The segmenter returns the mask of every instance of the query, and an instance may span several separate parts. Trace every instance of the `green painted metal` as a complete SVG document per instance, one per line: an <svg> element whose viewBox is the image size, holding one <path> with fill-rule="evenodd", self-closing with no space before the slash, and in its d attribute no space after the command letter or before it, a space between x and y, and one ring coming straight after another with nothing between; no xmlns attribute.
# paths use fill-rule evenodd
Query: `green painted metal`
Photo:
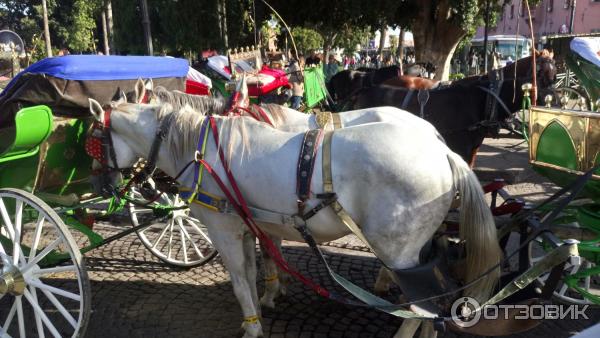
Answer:
<svg viewBox="0 0 600 338"><path fill-rule="evenodd" d="M0 144L11 144L0 153L0 163L11 161L32 156L38 153L40 144L47 139L52 130L53 120L52 113L49 107L43 105L39 105L21 109L15 116L15 127L4 129L0 135Z"/></svg>
<svg viewBox="0 0 600 338"><path fill-rule="evenodd" d="M537 148L537 156L536 160L542 162L556 165L565 168L576 170L577 168L577 154L572 139L564 126L559 121L553 121L546 127L540 136Z"/></svg>
<svg viewBox="0 0 600 338"><path fill-rule="evenodd" d="M304 69L304 90L305 88L304 96L307 108L311 108L314 107L326 98L325 85L324 75L322 66L318 66L316 67L309 67Z"/></svg>
<svg viewBox="0 0 600 338"><path fill-rule="evenodd" d="M577 76L582 86L586 91L592 104L594 104L596 100L600 99L600 68L592 63L580 57L573 53L570 53L566 56L565 61L570 70Z"/></svg>

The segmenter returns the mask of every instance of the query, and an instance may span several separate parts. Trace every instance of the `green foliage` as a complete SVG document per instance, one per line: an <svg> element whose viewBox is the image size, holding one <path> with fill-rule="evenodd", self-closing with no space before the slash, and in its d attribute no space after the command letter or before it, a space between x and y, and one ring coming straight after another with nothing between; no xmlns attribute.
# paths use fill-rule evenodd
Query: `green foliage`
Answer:
<svg viewBox="0 0 600 338"><path fill-rule="evenodd" d="M365 45L371 35L371 30L369 26L361 28L354 28L348 27L342 30L339 34L334 47L344 48L344 55L351 56L355 53L357 49L357 45Z"/></svg>
<svg viewBox="0 0 600 338"><path fill-rule="evenodd" d="M458 80L465 78L465 74L461 73L453 73L449 75L449 80L453 81Z"/></svg>
<svg viewBox="0 0 600 338"><path fill-rule="evenodd" d="M312 29L301 27L292 28L292 34L294 38L297 47L300 52L306 55L311 51L318 49L322 47L324 41L322 35L316 31Z"/></svg>

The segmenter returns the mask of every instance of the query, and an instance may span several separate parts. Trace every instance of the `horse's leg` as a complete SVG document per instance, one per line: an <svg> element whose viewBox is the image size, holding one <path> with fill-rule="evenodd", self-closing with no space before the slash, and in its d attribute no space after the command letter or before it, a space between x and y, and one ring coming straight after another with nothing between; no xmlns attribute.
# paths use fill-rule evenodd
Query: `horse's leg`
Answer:
<svg viewBox="0 0 600 338"><path fill-rule="evenodd" d="M416 332L418 328L421 323L421 320L415 319L404 319L401 326L399 329L392 338L412 338Z"/></svg>
<svg viewBox="0 0 600 338"><path fill-rule="evenodd" d="M283 271L279 270L273 259L268 254L265 249L261 245L261 252L262 254L265 273L265 292L260 301L261 305L271 308L275 307L274 299L280 295L286 295L286 283L289 277L288 274ZM281 253L281 238L273 236L270 236L273 242Z"/></svg>
<svg viewBox="0 0 600 338"><path fill-rule="evenodd" d="M388 293L390 288L390 285L393 281L390 275L390 274L389 270L382 266L379 271L378 276L374 285L374 290L375 294L380 295L384 295Z"/></svg>
<svg viewBox="0 0 600 338"><path fill-rule="evenodd" d="M259 320L259 314L256 308L257 304L253 301L251 287L248 281L246 268L251 264L256 264L254 259L246 261L244 246L245 237L247 236L246 231L237 221L230 221L220 224L216 224L212 228L210 223L207 222L210 237L214 246L218 251L223 260L224 264L230 275L234 293L242 309L244 320L242 327L245 331L244 338L255 338L263 335L261 324Z"/></svg>
<svg viewBox="0 0 600 338"><path fill-rule="evenodd" d="M432 321L423 321L421 327L419 338L436 338L437 336L437 331L434 330L433 323Z"/></svg>
<svg viewBox="0 0 600 338"><path fill-rule="evenodd" d="M252 300L258 316L261 317L261 313L258 298L256 283L257 270L256 263L256 238L252 233L246 232L243 239L243 247L245 259L245 264L246 278L250 289Z"/></svg>
<svg viewBox="0 0 600 338"><path fill-rule="evenodd" d="M470 168L473 169L475 165L477 154L479 150L480 146L478 146L474 148L473 147L472 151L469 163L468 163Z"/></svg>

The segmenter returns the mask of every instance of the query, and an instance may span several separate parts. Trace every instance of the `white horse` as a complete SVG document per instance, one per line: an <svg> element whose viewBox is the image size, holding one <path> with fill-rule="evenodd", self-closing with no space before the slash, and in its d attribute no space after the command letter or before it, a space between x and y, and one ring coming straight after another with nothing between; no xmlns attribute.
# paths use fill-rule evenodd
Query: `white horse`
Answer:
<svg viewBox="0 0 600 338"><path fill-rule="evenodd" d="M370 123L385 122L402 124L405 128L416 128L436 135L440 140L444 140L434 126L424 119L414 118L414 115L404 110L390 106L383 106L336 113L339 119L339 128L355 126ZM154 88L152 82L144 82L140 79L136 85L136 92L137 98L135 102L141 102L141 98L147 97L150 103L160 104L167 103L171 104L175 110L188 106L197 110L218 115L223 115L225 107L224 102L205 96L192 95L177 91L168 91L163 86ZM335 128L332 115L324 126L317 122L319 115L303 113L284 106L273 104L267 104L261 106L275 128L283 131L298 132L303 132L313 129L322 128L331 129ZM279 274L274 261L267 255L263 255L265 274L265 290L263 295L260 299L261 304L270 308L275 308L275 300L279 295L287 293L285 287L287 274ZM375 291L380 294L388 291L392 279L386 268L381 268L375 286ZM243 77L236 90L241 93L240 103L242 107L247 108L248 96L247 88ZM280 248L282 240L272 235L273 242ZM150 95L146 94L151 91Z"/></svg>
<svg viewBox="0 0 600 338"><path fill-rule="evenodd" d="M478 181L465 162L427 129L388 123L372 123L338 130L333 134L331 162L334 186L340 202L355 221L360 225L367 240L377 256L388 266L394 269L410 268L418 264L420 250L441 224L458 190L461 196L461 235L466 244L466 281L471 280L483 273L500 260L501 252L497 242L495 226ZM230 167L249 205L283 214L292 215L297 213L295 187L297 156L304 134L285 132L245 117L215 117L220 131L220 141L230 160ZM237 216L213 211L193 204L190 212L207 226L209 234L230 274L235 294L241 306L244 317L245 337L262 336L259 305L256 287L255 239ZM161 120L171 112L170 108L153 105L119 104L112 108L112 135L118 167L128 167L139 157L147 156ZM177 112L166 140L158 155L157 166L173 177L194 157L203 115L188 109ZM306 223L317 242L334 240L351 233L334 212L327 207ZM496 271L467 290L467 294L482 300L488 297L499 277ZM293 226L260 222L259 226L270 234L284 238L298 241L303 239ZM221 177L225 177L213 138L209 136L205 158ZM322 191L322 158L318 153L312 183L312 192ZM214 181L208 178L203 181L203 189L214 195L224 196ZM104 117L101 105L90 99L90 111L101 123ZM191 187L194 173L189 169L179 180L183 186ZM320 200L308 199L307 208L313 208Z"/></svg>

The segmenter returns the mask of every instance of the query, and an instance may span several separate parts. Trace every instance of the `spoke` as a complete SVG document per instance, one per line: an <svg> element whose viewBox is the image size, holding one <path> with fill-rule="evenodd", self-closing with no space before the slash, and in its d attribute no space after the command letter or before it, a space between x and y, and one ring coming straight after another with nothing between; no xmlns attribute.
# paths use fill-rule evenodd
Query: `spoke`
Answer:
<svg viewBox="0 0 600 338"><path fill-rule="evenodd" d="M152 249L155 249L158 244L164 236L169 228L168 224L163 230L156 241L153 244Z"/></svg>
<svg viewBox="0 0 600 338"><path fill-rule="evenodd" d="M35 280L33 279L29 281L29 284L43 291L45 290L64 297L75 300L76 301L81 301L81 296L77 294L54 287L46 284L39 280Z"/></svg>
<svg viewBox="0 0 600 338"><path fill-rule="evenodd" d="M203 230L198 227L194 222L190 220L190 223L195 230L209 243L212 244L212 242L209 237L205 234Z"/></svg>
<svg viewBox="0 0 600 338"><path fill-rule="evenodd" d="M22 264L25 263L22 256L20 255L21 249L20 245L21 237L22 220L23 202L20 200L16 200L15 211L14 237L13 238L13 265L17 265L20 259Z"/></svg>
<svg viewBox="0 0 600 338"><path fill-rule="evenodd" d="M5 333L8 333L9 328L13 318L14 318L15 312L16 314L17 305L16 301L14 301L10 311L9 312L5 321L2 329L3 329Z"/></svg>
<svg viewBox="0 0 600 338"><path fill-rule="evenodd" d="M167 259L170 259L171 257L172 250L173 232L173 226L174 222L175 221L171 220L169 227L170 228L168 246L168 252Z"/></svg>
<svg viewBox="0 0 600 338"><path fill-rule="evenodd" d="M53 294L46 290L41 290L44 294L52 303L75 330L77 327L77 321L71 315L68 311Z"/></svg>
<svg viewBox="0 0 600 338"><path fill-rule="evenodd" d="M188 262L187 251L187 244L185 240L186 236L185 231L182 224L181 219L177 219L178 224L180 229L181 243L182 241L183 259L185 264L189 263Z"/></svg>
<svg viewBox="0 0 600 338"><path fill-rule="evenodd" d="M36 326L38 334L38 337L43 338L45 337L43 325L40 317L38 313L34 311ZM32 297L36 303L40 303L38 301L37 293L35 287L31 286L30 286Z"/></svg>
<svg viewBox="0 0 600 338"><path fill-rule="evenodd" d="M34 235L34 239L30 252L29 259L29 263L35 256L41 235L44 224L45 219L43 215L41 214L40 214L36 223L35 233Z"/></svg>
<svg viewBox="0 0 600 338"><path fill-rule="evenodd" d="M36 256L28 263L24 266L21 269L21 273L24 274L35 265L59 245L61 241L60 237L56 239L46 247Z"/></svg>
<svg viewBox="0 0 600 338"><path fill-rule="evenodd" d="M2 216L2 218L5 224L8 234L10 238L15 238L14 234L12 222L10 218L9 214L5 206L4 202L2 198L0 198L0 212Z"/></svg>
<svg viewBox="0 0 600 338"><path fill-rule="evenodd" d="M21 338L25 338L26 336L24 320L23 308L22 303L22 296L17 296L15 300L15 302L17 305L17 318L19 330L19 333Z"/></svg>
<svg viewBox="0 0 600 338"><path fill-rule="evenodd" d="M199 256L199 257L204 258L205 258L201 251L197 246L195 242L191 237L188 232L185 228L185 226L180 225L183 232L187 237L190 241L194 249Z"/></svg>
<svg viewBox="0 0 600 338"><path fill-rule="evenodd" d="M28 300L32 307L35 312L39 314L42 320L46 326L55 338L60 338L61 336L57 329L56 329L52 323L48 318L44 312L40 307L38 303L34 302L31 295L28 290L25 290L24 293L25 298Z"/></svg>
<svg viewBox="0 0 600 338"><path fill-rule="evenodd" d="M39 269L32 271L32 275L40 276L50 274L66 272L75 272L76 270L76 266L74 265L69 265L67 266L60 266L51 268Z"/></svg>
<svg viewBox="0 0 600 338"><path fill-rule="evenodd" d="M589 275L585 277L584 284L584 289L587 291L591 290L590 289L591 279L591 275L590 277ZM587 269L591 269L592 267L592 263L590 262L586 262L585 268Z"/></svg>

